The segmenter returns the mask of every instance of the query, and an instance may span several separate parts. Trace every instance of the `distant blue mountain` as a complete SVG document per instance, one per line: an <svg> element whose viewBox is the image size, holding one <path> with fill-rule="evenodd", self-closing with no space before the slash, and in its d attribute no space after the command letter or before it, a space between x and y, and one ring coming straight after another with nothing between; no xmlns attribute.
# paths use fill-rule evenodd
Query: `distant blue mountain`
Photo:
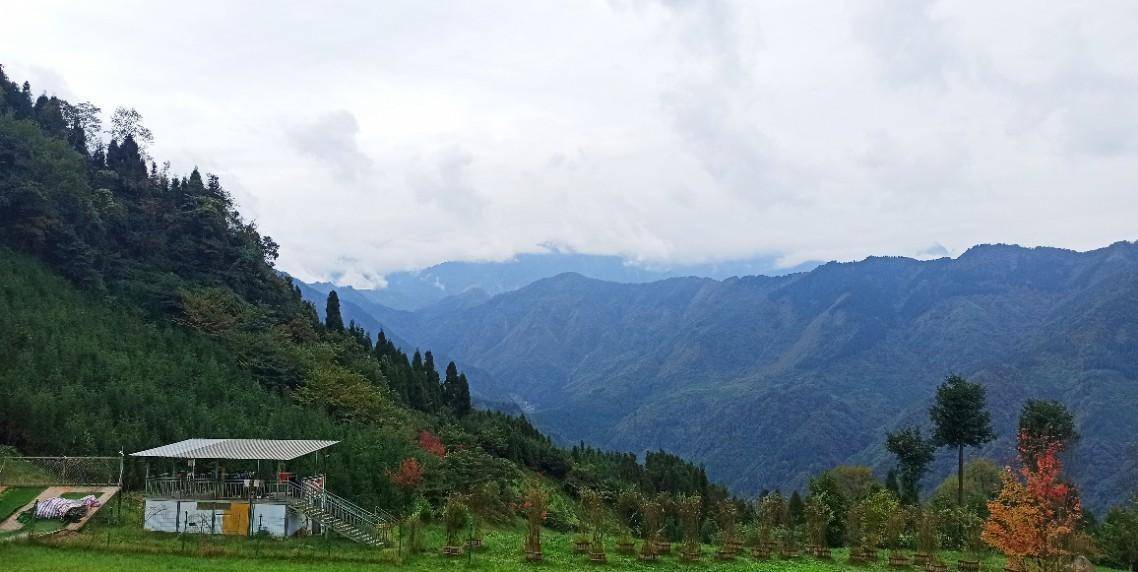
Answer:
<svg viewBox="0 0 1138 572"><path fill-rule="evenodd" d="M707 464L711 477L744 494L775 487L802 488L817 472L841 463L869 464L882 474L894 463L881 445L886 431L911 423L928 424L927 412L937 384L952 372L986 384L998 439L974 453L1002 462L1013 456L1016 416L1025 398L1060 399L1072 408L1082 440L1069 452L1071 472L1088 505L1098 510L1138 487L1138 335L1138 243L1122 242L1089 252L997 245L975 246L958 257L924 261L895 257L873 257L854 263L829 263L802 274L721 279L682 277L636 284L600 280L568 272L492 297L477 291L410 312L373 307L373 316L410 342L452 359L471 375L471 388L485 403L512 402L552 438L629 451L664 449ZM955 456L942 450L925 484L931 486L954 470Z"/></svg>
<svg viewBox="0 0 1138 572"><path fill-rule="evenodd" d="M733 261L685 265L649 265L637 263L618 256L597 255L552 251L538 254L521 254L510 260L501 262L446 262L418 271L393 273L386 276L387 287L372 289L351 289L362 298L352 298L355 303L366 308L364 301L400 310L417 310L453 296L464 295L468 302L480 302L495 295L519 289L539 280L565 273L573 273L599 280L622 283L645 283L676 277L701 277L722 279L734 276L757 275L775 276L811 270L818 262L809 262L785 268L778 267L776 257L760 257ZM344 297L343 289L328 283L314 283L311 287L324 292L334 288Z"/></svg>

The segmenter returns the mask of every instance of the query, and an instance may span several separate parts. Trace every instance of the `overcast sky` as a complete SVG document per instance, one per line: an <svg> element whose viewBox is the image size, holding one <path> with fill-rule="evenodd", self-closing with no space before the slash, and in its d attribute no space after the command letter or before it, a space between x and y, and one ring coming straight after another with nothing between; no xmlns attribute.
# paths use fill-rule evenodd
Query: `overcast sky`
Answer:
<svg viewBox="0 0 1138 572"><path fill-rule="evenodd" d="M500 259L549 246L657 262L693 262L776 254L787 265L806 260L851 260L877 253L923 257L956 255L974 243L1003 242L1088 249L1138 237L1138 10L1132 2L847 2L793 0L782 2L609 1L407 2L46 2L4 2L0 24L0 59L13 79L73 100L91 100L108 114L118 104L136 107L157 137L151 153L183 173L196 165L220 176L246 215L282 244L279 267L307 280L334 277L357 286L378 283L384 273L452 260Z"/></svg>

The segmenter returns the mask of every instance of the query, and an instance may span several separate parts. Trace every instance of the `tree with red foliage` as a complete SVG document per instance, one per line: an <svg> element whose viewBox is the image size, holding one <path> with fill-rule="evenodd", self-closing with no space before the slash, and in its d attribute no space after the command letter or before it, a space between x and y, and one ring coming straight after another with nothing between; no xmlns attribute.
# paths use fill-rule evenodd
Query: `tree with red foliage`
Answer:
<svg viewBox="0 0 1138 572"><path fill-rule="evenodd" d="M393 484L404 489L415 489L423 482L423 468L417 459L410 457L403 460L400 465L399 469L393 472L389 471L388 474Z"/></svg>
<svg viewBox="0 0 1138 572"><path fill-rule="evenodd" d="M1023 465L1017 477L1010 467L1006 469L1003 487L998 497L988 503L990 515L983 528L982 539L1005 554L1009 558L1011 567L1018 563L1043 572L1059 571L1072 554L1071 546L1082 518L1081 504L1076 490L1062 479L1062 464L1058 456L1063 448L1063 441L1048 437L1020 433L1019 455Z"/></svg>
<svg viewBox="0 0 1138 572"><path fill-rule="evenodd" d="M419 433L418 442L419 447L428 453L439 458L445 457L446 453L446 449L444 444L439 437L427 430L424 430Z"/></svg>

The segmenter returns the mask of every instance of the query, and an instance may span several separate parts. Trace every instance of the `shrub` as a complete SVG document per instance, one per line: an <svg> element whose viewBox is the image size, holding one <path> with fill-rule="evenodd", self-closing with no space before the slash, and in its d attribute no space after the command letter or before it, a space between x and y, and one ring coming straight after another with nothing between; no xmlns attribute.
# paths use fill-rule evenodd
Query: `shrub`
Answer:
<svg viewBox="0 0 1138 572"><path fill-rule="evenodd" d="M585 518L591 533L590 546L593 553L604 553L603 534L605 515L605 508L602 496L596 491L592 489L583 489L581 493L581 500L585 513Z"/></svg>
<svg viewBox="0 0 1138 572"><path fill-rule="evenodd" d="M719 537L720 545L725 547L735 541L737 532L736 528L737 510L735 503L730 500L723 500L719 502L717 514L717 521L719 528Z"/></svg>
<svg viewBox="0 0 1138 572"><path fill-rule="evenodd" d="M681 523L683 543L683 549L685 553L693 553L699 551L700 537L700 528L702 500L699 495L682 495L677 504Z"/></svg>
<svg viewBox="0 0 1138 572"><path fill-rule="evenodd" d="M1112 566L1134 570L1138 570L1138 496L1136 496L1128 507L1114 507L1108 513L1097 533L1097 541L1103 553L1105 563Z"/></svg>
<svg viewBox="0 0 1138 572"><path fill-rule="evenodd" d="M458 546L459 542L459 537L463 530L470 522L470 517L469 508L463 495L455 493L449 496L443 510L443 519L447 546Z"/></svg>
<svg viewBox="0 0 1138 572"><path fill-rule="evenodd" d="M541 533L542 525L546 520L550 494L540 482L530 482L527 486L521 508L526 518L527 534L525 542L525 550L529 553L541 553Z"/></svg>
<svg viewBox="0 0 1138 572"><path fill-rule="evenodd" d="M805 505L804 512L806 523L808 542L814 546L821 547L827 545L827 531L834 516L830 507L825 498L825 492L810 496Z"/></svg>
<svg viewBox="0 0 1138 572"><path fill-rule="evenodd" d="M642 503L641 510L644 525L642 531L645 541L642 546L641 553L647 556L654 554L656 549L655 542L659 541L662 529L662 510L659 502L653 499L645 498Z"/></svg>

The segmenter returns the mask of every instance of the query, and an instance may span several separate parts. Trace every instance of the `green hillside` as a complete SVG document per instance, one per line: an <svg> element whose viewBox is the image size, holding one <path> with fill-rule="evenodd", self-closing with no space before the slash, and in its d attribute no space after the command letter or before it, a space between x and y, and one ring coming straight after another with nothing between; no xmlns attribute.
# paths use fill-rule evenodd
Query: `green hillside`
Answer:
<svg viewBox="0 0 1138 572"><path fill-rule="evenodd" d="M447 495L495 482L495 502L504 507L530 475L540 473L573 496L580 487L699 493L723 499L727 491L710 484L702 469L669 454L654 455L643 465L627 454L560 450L523 418L471 410L468 377L452 365L435 363L431 351L404 353L380 332L369 332L335 312L321 320L296 287L273 267L278 245L243 218L218 178L195 169L183 177L169 172L148 155L144 144L150 137L133 110L117 109L108 143L98 125L98 107L45 96L33 98L30 86L10 82L0 69L0 363L0 443L34 455L116 454L192 437L322 438L342 440L327 460L332 489L363 504L404 514L425 501L438 508ZM411 458L423 468L422 480L411 486L393 484L392 474ZM127 475L135 485L138 468Z"/></svg>

